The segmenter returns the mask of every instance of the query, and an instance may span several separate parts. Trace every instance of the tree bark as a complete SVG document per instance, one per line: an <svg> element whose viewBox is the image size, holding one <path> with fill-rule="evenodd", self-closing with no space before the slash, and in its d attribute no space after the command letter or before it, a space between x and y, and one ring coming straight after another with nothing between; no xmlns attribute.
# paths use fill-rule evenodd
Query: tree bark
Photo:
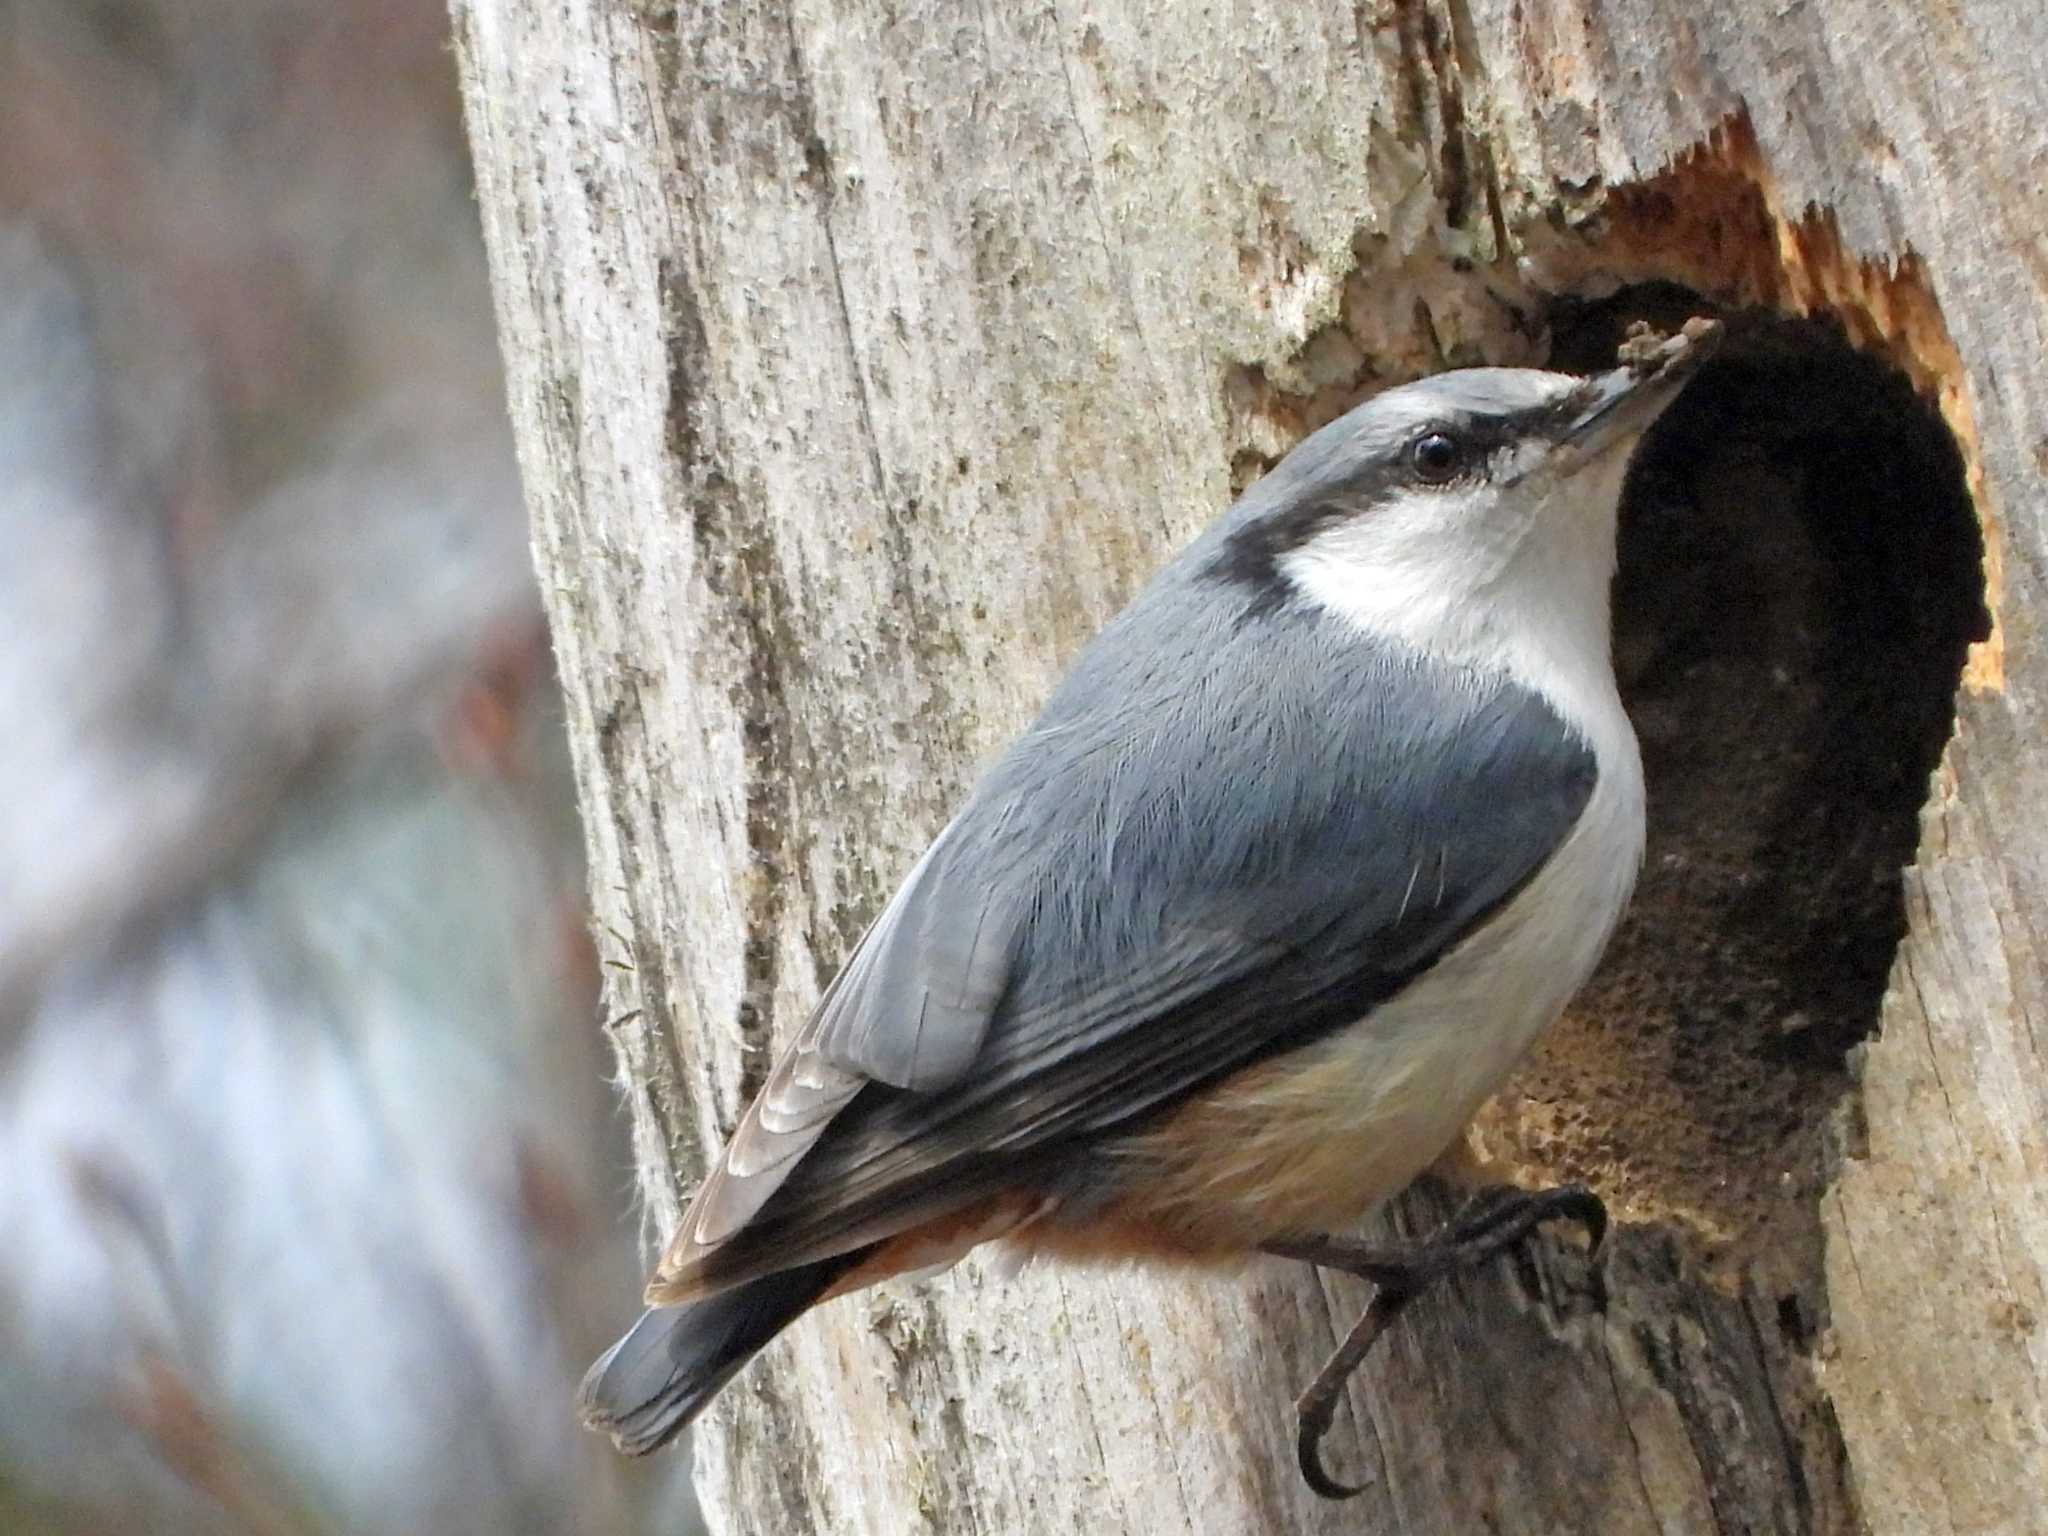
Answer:
<svg viewBox="0 0 2048 1536"><path fill-rule="evenodd" d="M1373 1486L1353 1505L1320 1504L1294 1474L1291 1399L1359 1308L1359 1289L1274 1262L1222 1277L981 1269L836 1302L796 1327L730 1390L698 1431L699 1484L715 1530L792 1532L2024 1532L2048 1505L2048 1071L2039 1052L2048 920L2048 664L2038 646L2048 545L2038 478L2048 470L2048 13L2031 0L1807 0L1766 17L1732 0L1322 0L664 4L649 0L453 0L458 46L538 561L566 689L616 1038L651 1223L659 1232L836 964L990 753L1026 722L1074 651L1157 564L1303 431L1378 384L1452 363L1559 361L1583 307L1658 281L1745 313L1824 317L1835 330L1771 332L1788 349L1853 344L1932 402L1965 499L1974 644L1899 643L1934 668L1936 774L1914 760L1902 846L1838 916L1877 957L1867 992L1787 1005L1821 962L1756 939L1757 889L1806 878L1801 858L1771 876L1695 788L1736 750L1655 714L1656 667L1629 672L1652 766L1652 856L1638 915L1606 977L1475 1133L1475 1149L1518 1177L1591 1176L1624 1218L1600 1263L1550 1240L1421 1304L1354 1385L1331 1456ZM1749 700L1729 716L1795 827L1830 757ZM1672 582L1642 565L1643 644L1673 633ZM1840 473L1916 431L1909 401L1892 430L1857 419ZM1939 563L1942 529L1904 519L1898 581ZM1762 956L1711 1010L1698 997L1733 955ZM1818 692L1811 719L1854 732L1867 712ZM1392 1217L1411 1230L1448 1207L1426 1189ZM1827 1009L1837 1047L1798 1051ZM1866 848L1852 795L1839 848ZM1657 729L1675 742L1659 797Z"/></svg>

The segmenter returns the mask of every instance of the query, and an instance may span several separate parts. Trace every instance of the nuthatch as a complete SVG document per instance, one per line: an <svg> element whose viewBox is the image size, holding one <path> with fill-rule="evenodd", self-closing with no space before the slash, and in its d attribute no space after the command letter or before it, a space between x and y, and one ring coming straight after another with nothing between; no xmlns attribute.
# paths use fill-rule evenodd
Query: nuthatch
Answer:
<svg viewBox="0 0 2048 1536"><path fill-rule="evenodd" d="M1382 393L1308 437L1162 573L1085 649L1034 725L1000 758L911 871L775 1067L685 1214L646 1290L652 1310L585 1377L581 1412L631 1453L670 1439L779 1331L817 1302L998 1240L1027 1256L1204 1261L1267 1251L1352 1271L1379 1285L1373 1307L1301 1402L1301 1467L1319 1493L1341 1495L1316 1458L1339 1387L1394 1311L1440 1273L1484 1258L1556 1215L1603 1227L1601 1204L1584 1188L1481 1196L1428 1244L1380 1250L1330 1236L1399 1191L1438 1156L1592 972L1631 894L1644 844L1644 777L1609 658L1618 501L1631 448L1719 338L1711 320L1669 338L1633 337L1618 368L1590 378L1494 367L1450 372Z"/></svg>

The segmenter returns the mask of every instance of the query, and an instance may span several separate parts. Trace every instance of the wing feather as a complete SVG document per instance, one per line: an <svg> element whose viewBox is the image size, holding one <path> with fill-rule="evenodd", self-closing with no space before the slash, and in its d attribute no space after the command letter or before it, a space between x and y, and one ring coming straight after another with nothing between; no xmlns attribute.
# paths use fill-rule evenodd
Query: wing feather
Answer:
<svg viewBox="0 0 2048 1536"><path fill-rule="evenodd" d="M749 1222L840 1111L870 1082L926 1093L953 1082L970 1067L981 1047L1007 977L1010 929L1004 908L991 891L971 910L952 905L937 878L954 828L949 825L934 841L861 940L791 1047L782 1055L687 1211L650 1286L650 1292L667 1287L681 1268L729 1239Z"/></svg>

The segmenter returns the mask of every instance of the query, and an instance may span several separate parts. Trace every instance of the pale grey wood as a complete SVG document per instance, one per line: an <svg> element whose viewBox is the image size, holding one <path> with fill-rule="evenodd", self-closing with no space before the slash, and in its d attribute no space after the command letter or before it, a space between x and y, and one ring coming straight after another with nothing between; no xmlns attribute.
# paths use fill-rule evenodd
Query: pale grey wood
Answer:
<svg viewBox="0 0 2048 1536"><path fill-rule="evenodd" d="M1939 396L1971 459L1999 631L1974 654L1910 891L1912 927L1804 1250L1712 1263L1709 1217L1639 1190L1597 1287L1568 1245L1479 1277L1419 1312L1356 1387L1333 1454L1379 1481L1353 1506L1319 1505L1293 1475L1289 1401L1359 1300L1278 1265L1214 1278L1036 1272L1004 1286L981 1271L836 1303L779 1343L706 1420L697 1454L713 1525L731 1531L2033 1531L2048 1500L2043 1278L2048 1275L2048 1077L2036 1048L2048 872L2041 652L2048 416L2040 359L2048 317L2048 14L2030 0L1820 0L1774 8L1674 0L1192 4L1145 0L680 6L623 0L454 0L457 39L539 565L556 632L643 1189L657 1230L833 964L989 752L1028 717L1074 649L1163 556L1228 501L1233 455L1278 452L1302 427L1287 402L1357 376L1536 355L1500 301L1662 275L1745 300L1832 307ZM1772 221L1747 253L1629 216L1611 194L1706 144L1717 175L1762 192ZM1817 1337L1788 1343L1776 1301L1790 1290L1812 1307Z"/></svg>

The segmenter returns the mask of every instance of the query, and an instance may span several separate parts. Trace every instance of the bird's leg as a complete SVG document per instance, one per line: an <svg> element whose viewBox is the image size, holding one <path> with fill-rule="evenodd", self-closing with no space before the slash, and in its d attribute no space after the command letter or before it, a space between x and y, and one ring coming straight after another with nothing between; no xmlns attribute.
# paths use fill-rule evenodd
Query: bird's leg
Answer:
<svg viewBox="0 0 2048 1536"><path fill-rule="evenodd" d="M1566 1217L1583 1223L1596 1250L1604 1233L1607 1215L1599 1198L1583 1185L1573 1184L1535 1193L1503 1185L1479 1192L1429 1239L1412 1246L1377 1245L1326 1235L1272 1241L1263 1245L1263 1252L1357 1275L1377 1285L1410 1286L1425 1284L1453 1270L1484 1261L1547 1221Z"/></svg>
<svg viewBox="0 0 2048 1536"><path fill-rule="evenodd" d="M1608 1219L1601 1200L1583 1184L1571 1184L1536 1193L1503 1186L1477 1194L1430 1238L1411 1247L1372 1245L1325 1235L1265 1243L1265 1252L1360 1276L1377 1287L1371 1304L1297 1401L1299 1466L1305 1481L1321 1497L1338 1500L1356 1495L1367 1485L1340 1484L1322 1465L1319 1446L1334 1420L1337 1402L1347 1381L1401 1310L1432 1284L1455 1271L1484 1263L1549 1221L1569 1218L1585 1226L1592 1251L1598 1251Z"/></svg>

